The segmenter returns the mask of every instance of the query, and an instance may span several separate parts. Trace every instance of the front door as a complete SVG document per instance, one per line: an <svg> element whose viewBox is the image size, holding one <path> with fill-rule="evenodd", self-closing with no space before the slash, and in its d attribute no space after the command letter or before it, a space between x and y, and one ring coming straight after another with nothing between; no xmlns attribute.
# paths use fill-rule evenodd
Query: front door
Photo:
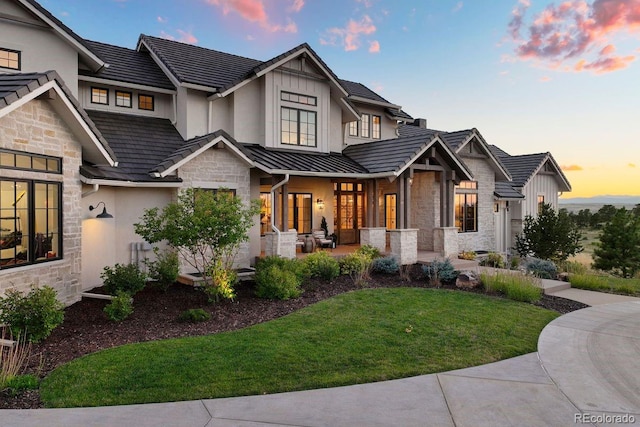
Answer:
<svg viewBox="0 0 640 427"><path fill-rule="evenodd" d="M359 228L364 227L364 208L365 204L364 197L364 187L362 183L346 182L341 183L334 183L334 224L339 244L353 244L359 242Z"/></svg>

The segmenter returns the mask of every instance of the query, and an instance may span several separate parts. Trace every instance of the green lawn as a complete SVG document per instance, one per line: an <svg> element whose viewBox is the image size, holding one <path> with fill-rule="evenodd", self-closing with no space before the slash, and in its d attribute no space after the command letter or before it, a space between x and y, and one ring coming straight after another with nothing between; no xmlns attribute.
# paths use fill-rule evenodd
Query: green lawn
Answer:
<svg viewBox="0 0 640 427"><path fill-rule="evenodd" d="M462 292L430 289L401 288L362 290L341 295L306 308L283 318L237 331L201 337L193 337L129 345L107 350L78 359L55 370L41 384L41 397L48 407L93 406L188 400L292 391L378 381L444 371L483 364L535 351L539 332L559 314L527 304Z"/></svg>

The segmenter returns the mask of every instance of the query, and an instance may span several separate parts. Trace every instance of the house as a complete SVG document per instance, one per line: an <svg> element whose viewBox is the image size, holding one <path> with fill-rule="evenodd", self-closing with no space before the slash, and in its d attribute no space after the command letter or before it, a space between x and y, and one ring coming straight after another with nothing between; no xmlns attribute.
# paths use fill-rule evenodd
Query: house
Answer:
<svg viewBox="0 0 640 427"><path fill-rule="evenodd" d="M426 120L413 118L397 105L359 83L340 79L306 42L265 62L141 34L134 50L81 38L34 0L13 0L0 3L0 204L3 247L0 257L0 293L9 288L26 288L30 284L54 286L66 302L74 302L81 291L101 284L100 273L104 267L148 258L150 247L135 234L134 225L148 208L166 206L183 188L226 189L246 202L260 198L263 207L236 259L237 267L249 266L261 253L295 257L297 235L312 233L324 216L341 245L359 243L390 250L403 264L415 263L418 250L434 251L448 257L462 250L495 250L502 223L497 222L494 207L528 195L513 185L513 174L501 156L495 154L477 129L447 133L426 128ZM97 216L95 210L108 211L111 217Z"/></svg>

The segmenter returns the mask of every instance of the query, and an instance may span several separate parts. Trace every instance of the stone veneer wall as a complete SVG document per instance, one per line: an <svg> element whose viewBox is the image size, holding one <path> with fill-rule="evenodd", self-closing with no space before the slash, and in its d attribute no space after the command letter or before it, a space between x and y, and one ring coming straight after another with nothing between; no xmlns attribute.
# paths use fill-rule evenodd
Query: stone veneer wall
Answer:
<svg viewBox="0 0 640 427"><path fill-rule="evenodd" d="M248 206L250 202L250 167L242 161L232 152L226 149L220 149L212 148L201 154L180 168L179 175L183 180L184 188L199 186L203 188L219 188L224 187L235 190L238 197ZM243 242L235 259L235 266L239 268L249 267L251 255L248 242Z"/></svg>
<svg viewBox="0 0 640 427"><path fill-rule="evenodd" d="M432 172L419 172L414 174L414 178L411 190L411 220L410 227L418 229L418 249L425 251L434 251L434 229L440 225L440 185L436 180L436 174Z"/></svg>
<svg viewBox="0 0 640 427"><path fill-rule="evenodd" d="M39 264L0 270L0 295L11 288L26 292L31 285L40 286L50 285L57 290L59 299L68 305L78 300L81 287L80 281L81 265L81 232L82 228L81 209L81 186L79 172L81 161L81 144L65 123L46 100L33 100L0 119L0 140L3 148L63 158L63 175L57 174L0 169L0 176L7 178L16 178L62 182L63 218L63 259Z"/></svg>

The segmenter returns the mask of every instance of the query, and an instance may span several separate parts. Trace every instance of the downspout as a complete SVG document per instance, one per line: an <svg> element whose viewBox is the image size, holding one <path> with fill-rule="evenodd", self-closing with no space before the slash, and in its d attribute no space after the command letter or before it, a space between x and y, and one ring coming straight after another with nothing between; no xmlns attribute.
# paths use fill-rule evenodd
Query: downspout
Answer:
<svg viewBox="0 0 640 427"><path fill-rule="evenodd" d="M271 195L272 207L275 207L276 196L275 191L289 182L290 176L289 174L286 174L284 179L275 185L271 189ZM272 230L276 233L277 237L276 244L276 255L280 255L281 250L280 249L280 243L281 231L276 227L275 222L275 216L272 211L271 220L271 224Z"/></svg>
<svg viewBox="0 0 640 427"><path fill-rule="evenodd" d="M212 113L212 108L213 100L209 100L208 104L208 108L207 127L207 134L209 134L211 133Z"/></svg>
<svg viewBox="0 0 640 427"><path fill-rule="evenodd" d="M84 198L92 194L96 193L99 189L99 184L93 184L93 188L92 189L82 193L80 198Z"/></svg>

